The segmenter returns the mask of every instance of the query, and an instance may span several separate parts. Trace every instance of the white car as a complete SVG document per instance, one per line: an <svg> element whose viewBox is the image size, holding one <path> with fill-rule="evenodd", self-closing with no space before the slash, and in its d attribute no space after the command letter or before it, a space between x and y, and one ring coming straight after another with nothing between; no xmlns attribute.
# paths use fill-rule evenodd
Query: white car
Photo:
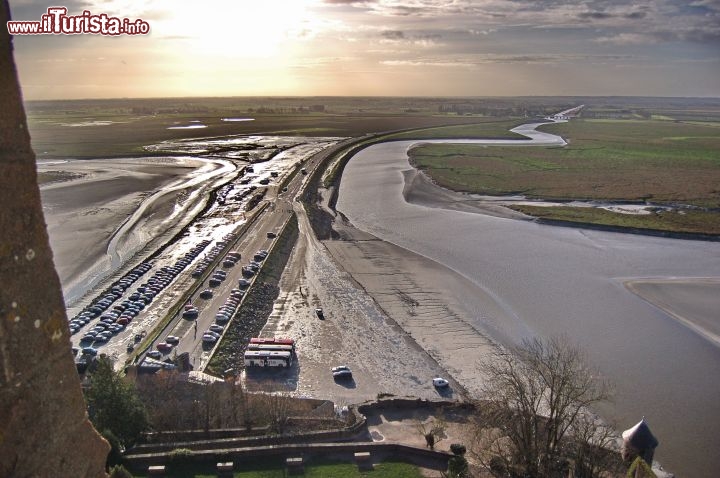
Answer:
<svg viewBox="0 0 720 478"><path fill-rule="evenodd" d="M449 382L445 379L440 377L435 377L437 378L433 378L432 383L433 381L433 386L437 388L444 388L449 386Z"/></svg>
<svg viewBox="0 0 720 478"><path fill-rule="evenodd" d="M350 369L345 367L333 372L332 373L334 379L351 379L352 377L352 373Z"/></svg>

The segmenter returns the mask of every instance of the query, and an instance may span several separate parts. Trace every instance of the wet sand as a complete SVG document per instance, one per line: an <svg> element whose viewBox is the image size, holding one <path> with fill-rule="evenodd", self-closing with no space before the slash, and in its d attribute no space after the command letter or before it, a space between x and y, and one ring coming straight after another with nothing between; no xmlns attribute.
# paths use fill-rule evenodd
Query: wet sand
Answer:
<svg viewBox="0 0 720 478"><path fill-rule="evenodd" d="M146 209L128 234L117 241L115 252L108 249L114 236L128 220L153 193L164 190L195 175L206 163L186 158L132 158L128 159L74 160L38 163L38 172L68 179L60 181L52 181L41 185L41 196L56 267L63 287L66 302L70 304L79 298L102 276L109 274L115 266L111 252L126 259L150 242L158 239L175 224L160 225L175 212L178 203L188 196L187 191L179 190L161 196Z"/></svg>
<svg viewBox="0 0 720 478"><path fill-rule="evenodd" d="M406 333L455 380L470 397L481 396L484 378L480 364L496 346L483 332L479 330L467 319L505 314L490 296L461 275L429 259L373 237L367 239L362 232L346 226L339 226L344 240L322 242L334 259L366 293L370 295L385 314ZM471 294L478 297L478 301L469 304L464 298Z"/></svg>
<svg viewBox="0 0 720 478"><path fill-rule="evenodd" d="M720 312L717 307L720 294L720 279L699 279L655 280L635 280L624 282L627 288L650 303L660 308L672 317L720 347Z"/></svg>

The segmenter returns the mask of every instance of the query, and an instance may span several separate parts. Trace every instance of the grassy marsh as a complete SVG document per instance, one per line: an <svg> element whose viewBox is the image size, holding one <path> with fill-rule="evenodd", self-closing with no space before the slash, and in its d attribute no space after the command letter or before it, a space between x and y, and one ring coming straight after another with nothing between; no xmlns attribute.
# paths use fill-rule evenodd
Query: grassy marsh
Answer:
<svg viewBox="0 0 720 478"><path fill-rule="evenodd" d="M720 123L657 120L577 119L570 122L543 126L541 130L563 136L570 144L565 147L497 147L478 145L426 145L411 150L411 161L441 186L458 191L495 195L520 194L533 198L570 200L577 199L620 201L642 201L667 204L685 204L713 210L720 206ZM580 222L617 223L631 222L636 227L677 231L687 231L718 234L717 228L712 226L716 212L657 215L653 221L614 213L584 211L572 213ZM542 216L566 220L571 208L542 208ZM619 217L610 221L610 215ZM538 208L531 208L540 215Z"/></svg>

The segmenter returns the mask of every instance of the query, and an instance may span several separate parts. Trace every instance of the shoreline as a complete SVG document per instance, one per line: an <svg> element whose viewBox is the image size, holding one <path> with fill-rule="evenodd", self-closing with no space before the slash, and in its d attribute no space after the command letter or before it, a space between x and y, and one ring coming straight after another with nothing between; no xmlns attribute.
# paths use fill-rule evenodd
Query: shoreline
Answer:
<svg viewBox="0 0 720 478"><path fill-rule="evenodd" d="M700 335L716 346L720 347L720 318L714 322L708 319L715 310L712 303L711 299L720 295L720 279L714 278L685 278L681 279L634 279L623 281L624 286L631 292L652 305L659 308L672 318Z"/></svg>
<svg viewBox="0 0 720 478"><path fill-rule="evenodd" d="M487 359L489 353L501 346L487 330L482 330L465 319L469 317L477 317L507 315L500 305L479 286L450 268L421 255L366 233L338 216L333 226L341 238L321 241L337 266L346 272L359 288L371 298L389 319L393 322L456 381L465 392L466 399L482 399L483 374L478 373L478 364ZM477 298L472 304L462 299L469 296ZM483 304L476 308L478 302Z"/></svg>

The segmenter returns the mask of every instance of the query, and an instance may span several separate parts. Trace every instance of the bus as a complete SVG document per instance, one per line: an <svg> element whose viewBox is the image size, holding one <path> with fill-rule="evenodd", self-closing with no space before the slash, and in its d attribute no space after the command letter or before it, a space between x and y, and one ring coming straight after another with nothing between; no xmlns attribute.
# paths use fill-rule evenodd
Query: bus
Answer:
<svg viewBox="0 0 720 478"><path fill-rule="evenodd" d="M275 338L277 337L269 338L260 338L256 337L250 339L249 344L268 345L288 345L292 347L292 351L295 352L295 343L294 339L286 338Z"/></svg>
<svg viewBox="0 0 720 478"><path fill-rule="evenodd" d="M244 355L244 363L246 368L251 367L279 367L286 368L292 366L292 353L287 351L261 350L247 350Z"/></svg>
<svg viewBox="0 0 720 478"><path fill-rule="evenodd" d="M295 348L291 345L279 344L267 344L249 343L247 349L248 350L266 350L285 351L293 353Z"/></svg>

